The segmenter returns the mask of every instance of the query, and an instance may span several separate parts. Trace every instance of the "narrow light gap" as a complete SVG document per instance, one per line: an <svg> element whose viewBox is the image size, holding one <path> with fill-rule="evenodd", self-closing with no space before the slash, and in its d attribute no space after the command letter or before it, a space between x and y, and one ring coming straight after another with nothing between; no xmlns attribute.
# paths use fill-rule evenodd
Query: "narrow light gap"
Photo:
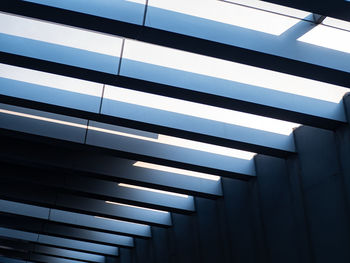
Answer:
<svg viewBox="0 0 350 263"><path fill-rule="evenodd" d="M203 179L215 181L219 181L221 176L217 176L198 172L182 169L171 167L160 165L145 162L139 161L138 161L133 164L133 166L140 167L148 169L152 169L160 171L168 172L173 173L180 174L188 176L195 177Z"/></svg>
<svg viewBox="0 0 350 263"><path fill-rule="evenodd" d="M118 183L118 186L123 187L135 189L145 191L153 192L162 194L166 195L170 195L183 198L187 198L190 196L183 194L182 194L161 190L150 188L149 188L138 186L122 183Z"/></svg>
<svg viewBox="0 0 350 263"><path fill-rule="evenodd" d="M110 204L122 206L133 208L145 210L155 212L167 214L169 213L168 211L164 211L155 209L148 208L137 206L126 204L116 202L108 201L104 201L108 204Z"/></svg>

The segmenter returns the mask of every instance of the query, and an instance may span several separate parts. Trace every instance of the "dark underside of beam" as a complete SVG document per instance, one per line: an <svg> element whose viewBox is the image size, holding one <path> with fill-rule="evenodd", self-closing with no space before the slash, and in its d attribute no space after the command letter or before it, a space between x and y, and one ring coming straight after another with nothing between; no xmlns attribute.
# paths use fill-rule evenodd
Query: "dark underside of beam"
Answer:
<svg viewBox="0 0 350 263"><path fill-rule="evenodd" d="M350 3L343 0L307 0L309 1L301 0L264 0L264 1L286 6L311 12L316 14L333 17L338 19L350 21Z"/></svg>
<svg viewBox="0 0 350 263"><path fill-rule="evenodd" d="M277 56L228 45L198 38L142 26L99 17L42 5L15 0L2 0L0 4L0 11L36 18L97 31L146 42L209 56L259 67L317 80L335 84L347 87L350 87L350 75L345 72ZM336 10L329 13L334 14L338 14L345 13L346 8L338 9L344 5L349 6L347 2L342 3L338 0L336 3ZM299 1L295 6L304 4L310 8L318 7L322 1L313 0L311 5L306 1ZM328 5L322 6L324 11L330 9L324 9L334 6L333 1L328 1ZM289 2L292 6L294 1L283 2L284 5Z"/></svg>
<svg viewBox="0 0 350 263"><path fill-rule="evenodd" d="M98 153L107 153L112 155L118 157L131 160L148 162L166 166L174 167L182 169L186 169L210 174L226 177L243 180L247 180L251 179L251 176L236 173L212 168L205 167L173 161L165 159L161 159L153 157L136 154L92 146L71 142L55 139L25 133L0 129L0 140L5 147L6 143L9 147L13 147L14 143L20 140L28 143L34 147L33 149L34 151L36 146L41 144L48 145L48 147L63 147L69 150L69 149L81 151L83 152L90 151ZM3 158L6 158L7 154L3 153Z"/></svg>
<svg viewBox="0 0 350 263"><path fill-rule="evenodd" d="M61 166L59 164L66 161L59 158L65 154L68 158L74 155L79 155L81 152L60 147L53 148L46 144L33 144L29 142L24 142L19 140L13 141L9 138L7 142L13 142L11 148L3 147L3 152L0 152L1 159L0 164L5 174L6 166L8 169L15 169L16 165L19 171L28 169L22 176L24 178L34 176L40 177L40 175L44 176L48 173L54 177L85 178L89 180L92 178L104 180L104 182L117 183L123 183L135 185L148 188L155 188L161 190L202 197L212 199L216 199L220 197L220 195L209 192L201 191L197 191L169 185L160 184L156 182L148 181L141 181L131 177L127 177L115 171L112 176L108 174L95 171L83 171L78 167L74 167L66 168L71 164L65 164ZM30 149L34 147L41 150L43 159L31 158L26 149ZM56 159L55 163L51 162L49 163L45 162L44 158L49 156ZM32 169L41 167L31 174L27 173ZM85 150L83 158L86 158L90 153ZM90 160L94 159L96 155L94 154L88 159ZM14 147L17 150L13 151Z"/></svg>

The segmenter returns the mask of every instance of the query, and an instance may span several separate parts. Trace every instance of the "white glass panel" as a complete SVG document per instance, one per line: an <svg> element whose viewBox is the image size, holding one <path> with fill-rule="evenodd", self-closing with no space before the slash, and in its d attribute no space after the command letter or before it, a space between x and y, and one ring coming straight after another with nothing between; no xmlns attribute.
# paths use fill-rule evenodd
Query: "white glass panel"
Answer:
<svg viewBox="0 0 350 263"><path fill-rule="evenodd" d="M336 27L340 29L342 29L350 31L350 22L342 20L329 17L326 17L322 22L322 24L327 25L334 27Z"/></svg>
<svg viewBox="0 0 350 263"><path fill-rule="evenodd" d="M74 78L67 77L55 74L48 73L9 65L0 63L0 77L8 79L16 80L34 84L53 88L82 94L99 97L102 95L103 84L92 82ZM0 89L1 92L1 86Z"/></svg>
<svg viewBox="0 0 350 263"><path fill-rule="evenodd" d="M350 53L350 32L345 30L323 25L322 24L317 26L304 35L297 40L319 46L339 51L343 52Z"/></svg>
<svg viewBox="0 0 350 263"><path fill-rule="evenodd" d="M119 57L122 43L122 39L117 37L95 32L47 22L37 20L8 14L4 13L0 13L0 33L21 37L69 47L76 48L107 55Z"/></svg>
<svg viewBox="0 0 350 263"><path fill-rule="evenodd" d="M116 87L106 86L104 98L143 106L192 116L241 126L287 135L289 135L298 124L288 122L241 112L221 108L198 103L157 95ZM187 144L191 144L188 140L184 140ZM228 151L233 150L228 148L226 150ZM225 147L221 147L223 151Z"/></svg>
<svg viewBox="0 0 350 263"><path fill-rule="evenodd" d="M221 1L209 0L179 0L175 1L171 0L149 0L148 5L151 7L167 10L178 13L200 18L231 25L253 30L275 35L279 35L300 21L298 19L294 18L243 6L226 3ZM152 11L150 10L151 17L148 21L148 25L152 26Z"/></svg>
<svg viewBox="0 0 350 263"><path fill-rule="evenodd" d="M298 95L336 103L340 102L344 94L348 92L347 88L322 82L287 74L237 63L173 49L131 40L126 40L123 55L123 59L145 63L171 69L179 70L207 76L236 82ZM123 61L122 63L121 74L131 74L133 73L123 71ZM350 40L343 39L343 43L350 43ZM135 73L140 75L144 73L141 70ZM153 79L161 78L161 76L152 76ZM258 97L259 93L254 95ZM175 81L171 79L168 81Z"/></svg>
<svg viewBox="0 0 350 263"><path fill-rule="evenodd" d="M262 1L258 0L222 0L225 2L229 2L235 4L239 4L268 11L289 16L296 17L294 18L304 19L312 14L310 13L305 11L292 8L267 2Z"/></svg>

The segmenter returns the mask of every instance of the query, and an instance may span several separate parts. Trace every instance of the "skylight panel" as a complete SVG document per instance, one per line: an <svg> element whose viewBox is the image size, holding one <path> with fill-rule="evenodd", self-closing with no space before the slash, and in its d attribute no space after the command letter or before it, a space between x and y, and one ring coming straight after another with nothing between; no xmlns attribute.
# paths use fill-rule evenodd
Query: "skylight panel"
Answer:
<svg viewBox="0 0 350 263"><path fill-rule="evenodd" d="M42 21L4 13L0 13L0 33L50 43L89 51L107 55L119 57L122 43L122 39L117 37L95 32L58 24L46 22Z"/></svg>
<svg viewBox="0 0 350 263"><path fill-rule="evenodd" d="M147 16L149 20L147 25L151 26L160 24L155 21L160 8L175 13L169 15L176 19L176 13L216 22L262 32L274 35L279 35L300 21L299 19L252 8L240 5L229 4L222 1L208 0L194 0L190 1L186 0L179 0L175 1L171 0L149 0L148 4L149 8ZM177 21L173 24L176 25Z"/></svg>
<svg viewBox="0 0 350 263"><path fill-rule="evenodd" d="M74 78L44 72L35 70L28 69L24 68L0 63L0 78L5 78L29 83L61 90L83 94L92 96L101 97L102 94L103 84L92 82ZM4 87L0 87L0 92L1 92Z"/></svg>
<svg viewBox="0 0 350 263"><path fill-rule="evenodd" d="M156 95L122 88L107 86L104 93L104 98L143 106L178 113L211 120L231 124L242 126L250 128L263 130L280 134L289 135L298 124L288 122L246 113L221 108L193 102Z"/></svg>
<svg viewBox="0 0 350 263"><path fill-rule="evenodd" d="M188 195L176 193L167 191L161 190L150 188L149 188L138 186L122 183L118 183L118 186L123 187L135 189L143 191L146 191L153 192L166 195L170 195L183 198L187 198L189 197Z"/></svg>
<svg viewBox="0 0 350 263"><path fill-rule="evenodd" d="M123 55L123 60L121 68L121 75L132 76L175 86L184 85L192 79L188 76L187 78L179 79L173 77L176 72L171 70L193 73L193 79L198 78L196 75L211 77L220 80L225 80L232 81L238 88L228 90L222 89L215 89L218 94L225 96L225 92L240 96L244 96L251 100L258 98L260 94L245 94L244 90L240 90L239 83L297 95L335 103L339 103L342 99L343 95L348 92L347 88L323 82L278 72L261 68L196 54L192 53L146 43L132 40L126 40ZM214 90L214 87L208 87L206 83L202 81L197 83L196 89L206 92ZM156 70L154 67L148 71L146 65L157 66L163 75L150 74ZM350 42L343 39L341 45ZM166 78L162 77L167 73ZM189 89L194 87L184 87ZM140 62L138 64L133 62ZM215 84L213 79L213 85Z"/></svg>
<svg viewBox="0 0 350 263"><path fill-rule="evenodd" d="M218 0L231 3L235 4L239 4L250 7L272 12L275 13L287 16L296 17L294 18L304 19L311 15L311 13L309 12L288 7L267 2L258 0Z"/></svg>
<svg viewBox="0 0 350 263"><path fill-rule="evenodd" d="M338 19L337 19L330 17L326 17L322 22L323 25L327 25L333 27L334 27L345 30L350 31L350 22Z"/></svg>
<svg viewBox="0 0 350 263"><path fill-rule="evenodd" d="M219 181L220 180L220 176L211 175L209 174L192 171L188 170L182 169L166 166L149 163L144 162L140 161L138 161L133 164L133 166L156 170L161 171L167 172L180 174L199 178L209 180L215 181Z"/></svg>
<svg viewBox="0 0 350 263"><path fill-rule="evenodd" d="M311 44L343 52L350 53L350 32L348 31L350 23L341 22L332 20L328 20L323 24L318 25L314 28L299 38L298 41L300 41ZM332 26L327 26L331 24L335 26L342 27L346 28L346 31Z"/></svg>

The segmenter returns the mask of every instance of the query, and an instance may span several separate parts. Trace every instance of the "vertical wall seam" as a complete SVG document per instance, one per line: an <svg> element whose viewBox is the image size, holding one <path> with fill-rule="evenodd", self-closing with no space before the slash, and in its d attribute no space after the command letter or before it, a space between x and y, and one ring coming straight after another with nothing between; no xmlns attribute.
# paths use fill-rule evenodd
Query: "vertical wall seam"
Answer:
<svg viewBox="0 0 350 263"><path fill-rule="evenodd" d="M296 156L294 160L297 164L297 172L298 180L300 191L302 206L302 207L304 214L305 224L307 235L307 239L309 247L309 253L311 262L314 263L316 262L316 258L312 240L311 236L310 225L310 220L307 211L305 201L305 193L302 182L302 174L301 167L299 163L299 155L294 155ZM294 141L297 142L295 132L294 130L293 133ZM298 153L298 147L296 142L295 145L296 153Z"/></svg>
<svg viewBox="0 0 350 263"><path fill-rule="evenodd" d="M87 124L84 138L84 144L86 144L87 138L88 133L89 125L90 120L87 120Z"/></svg>
<svg viewBox="0 0 350 263"><path fill-rule="evenodd" d="M258 214L259 218L257 219L260 221L263 239L264 243L263 246L265 250L265 254L267 261L265 262L271 262L271 250L268 243L267 234L265 223L263 217L262 205L261 196L258 178L258 174L259 174L258 170L258 166L256 163L256 157L254 157L254 163L256 171L256 177L255 184L256 182L257 200Z"/></svg>

